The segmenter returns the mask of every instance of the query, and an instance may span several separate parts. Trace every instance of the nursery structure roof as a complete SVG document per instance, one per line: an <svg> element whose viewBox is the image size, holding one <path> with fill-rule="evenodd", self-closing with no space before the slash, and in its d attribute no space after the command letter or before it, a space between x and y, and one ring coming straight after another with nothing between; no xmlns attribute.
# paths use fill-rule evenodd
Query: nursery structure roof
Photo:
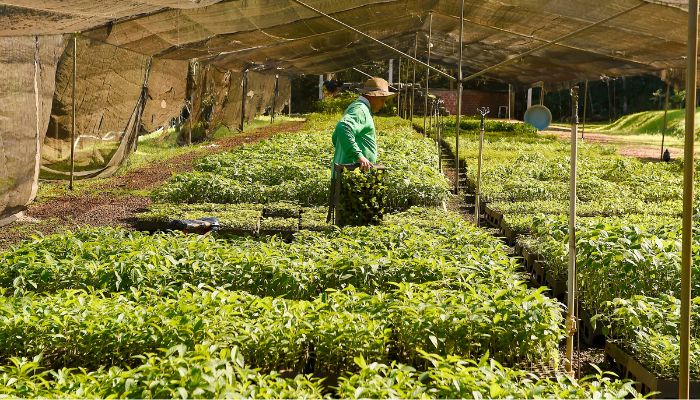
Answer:
<svg viewBox="0 0 700 400"><path fill-rule="evenodd" d="M159 58L182 60L196 59L228 69L240 69L250 64L287 69L296 73L320 73L336 71L374 59L396 58L395 54L324 17L289 0L147 0L114 0L106 3L87 0L3 0L0 18L0 36L11 36L63 34L81 31L89 38ZM554 0L465 0L464 73L475 72L615 15L619 16L492 72L491 76L514 83L555 82L598 77L602 75L625 75L683 67L686 35L687 1L593 0L562 1ZM345 1L307 0L309 4L405 52L411 52L416 35L419 43L419 59L427 52L427 34L432 14L432 57L435 62L452 66L456 65L459 26L460 2L439 0L349 0Z"/></svg>

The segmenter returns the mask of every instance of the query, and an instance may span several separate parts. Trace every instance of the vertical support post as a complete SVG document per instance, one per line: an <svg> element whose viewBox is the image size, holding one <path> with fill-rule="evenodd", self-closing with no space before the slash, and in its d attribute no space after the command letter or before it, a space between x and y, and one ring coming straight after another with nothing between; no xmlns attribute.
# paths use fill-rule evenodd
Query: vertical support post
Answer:
<svg viewBox="0 0 700 400"><path fill-rule="evenodd" d="M584 98L583 119L583 123L581 133L581 139L583 140L584 138L586 122L587 110L588 99L589 85L589 81L587 80L585 81L584 92Z"/></svg>
<svg viewBox="0 0 700 400"><path fill-rule="evenodd" d="M77 69L77 38L78 34L76 33L73 37L73 58L72 91L72 98L71 96L72 105L71 114L72 112L71 121L72 124L71 129L71 138L70 161L70 172L69 191L74 189L75 159L75 148L76 126L76 91Z"/></svg>
<svg viewBox="0 0 700 400"><path fill-rule="evenodd" d="M321 73L321 75L319 75L318 98L320 100L322 100L324 96L323 95L323 87L324 77Z"/></svg>
<svg viewBox="0 0 700 400"><path fill-rule="evenodd" d="M429 85L430 73L430 67L431 50L432 42L431 44L432 34L432 24L433 16L430 12L429 27L428 39L427 48L427 63L428 67L426 69L426 85L424 95L425 99L424 100L423 125L423 131L425 136L428 136L428 132L426 128L426 120L428 112Z"/></svg>
<svg viewBox="0 0 700 400"><path fill-rule="evenodd" d="M568 265L567 296L566 341L566 352L565 367L568 374L573 377L573 363L574 335L577 329L577 322L575 314L576 294L577 287L576 272L576 218L577 172L577 145L578 135L577 131L578 117L578 86L574 86L571 90L572 106L571 112L572 117L571 134L570 175L569 216Z"/></svg>
<svg viewBox="0 0 700 400"><path fill-rule="evenodd" d="M246 103L248 87L248 70L246 69L243 71L242 84L241 110L241 117L240 122L239 129L242 133L244 131L244 127L246 110ZM322 81L322 74L320 77Z"/></svg>
<svg viewBox="0 0 700 400"><path fill-rule="evenodd" d="M678 397L682 399L689 399L690 367L690 355L689 351L690 337L691 274L692 260L692 229L694 186L694 152L697 73L698 39L698 0L689 0L688 7L689 20L688 25L686 96L685 137L684 156L684 174L682 240L681 279L681 296L680 351L680 368Z"/></svg>
<svg viewBox="0 0 700 400"><path fill-rule="evenodd" d="M508 120L510 121L512 118L512 84L509 84L508 87Z"/></svg>
<svg viewBox="0 0 700 400"><path fill-rule="evenodd" d="M413 122L413 117L415 105L415 93L416 75L416 71L417 65L415 61L413 63L413 79L411 89L410 115L410 119L411 125ZM418 35L417 32L415 36L414 51L414 56L413 54L414 60L417 56L417 51Z"/></svg>
<svg viewBox="0 0 700 400"><path fill-rule="evenodd" d="M441 155L442 140L441 133L442 135L443 117L440 111L440 107L443 101L438 101L437 120L437 132L438 154L438 162L439 172L442 173L442 153Z"/></svg>
<svg viewBox="0 0 700 400"><path fill-rule="evenodd" d="M462 67L463 63L463 42L464 20L464 0L461 0L460 17L459 44L458 59L457 98L456 134L455 140L456 144L455 155L455 163L456 167L455 172L455 194L459 194L459 185L460 175L459 177L460 168L459 147L462 100L462 93L463 87L462 83L463 75ZM477 214L480 210L476 210Z"/></svg>
<svg viewBox="0 0 700 400"><path fill-rule="evenodd" d="M288 103L288 114L290 118L292 114L292 107L291 109L292 101L291 83L291 80L290 82L290 91Z"/></svg>
<svg viewBox="0 0 700 400"><path fill-rule="evenodd" d="M426 136L428 136L428 131L432 132L433 117L433 113L434 113L432 101L430 101L428 105L429 105L429 117L428 122L427 129L425 132Z"/></svg>
<svg viewBox="0 0 700 400"><path fill-rule="evenodd" d="M540 105L544 105L545 90L544 83L543 83L541 87L540 94Z"/></svg>
<svg viewBox="0 0 700 400"><path fill-rule="evenodd" d="M270 120L271 125L274 121L275 111L276 107L276 103L279 91L279 85L278 87L279 81L279 75L277 74L276 73L275 78L274 94L273 96L272 109L270 115L271 119Z"/></svg>
<svg viewBox="0 0 700 400"><path fill-rule="evenodd" d="M481 176L482 167L483 159L483 148L485 128L485 117L490 111L488 107L483 107L478 110L481 115L480 135L479 142L478 164L477 171L476 193L475 196L475 218L477 227L480 226L480 209L481 203L480 198Z"/></svg>
<svg viewBox="0 0 700 400"><path fill-rule="evenodd" d="M527 108L529 109L532 105L532 88L528 88L527 95Z"/></svg>
<svg viewBox="0 0 700 400"><path fill-rule="evenodd" d="M398 87L397 102L397 116L401 118L401 98L402 94L401 89L402 85L401 84L401 63L402 59L400 57L398 60L398 82L397 89Z"/></svg>
<svg viewBox="0 0 700 400"><path fill-rule="evenodd" d="M665 135L667 128L667 118L669 103L670 86L670 82L667 82L665 96L664 115L662 133L661 155L660 157L663 161L663 157L665 142Z"/></svg>
<svg viewBox="0 0 700 400"><path fill-rule="evenodd" d="M191 65L192 79L192 83L190 96L189 103L190 104L188 121L189 127L187 134L186 143L189 147L192 143L193 118L194 114L194 95L196 84L196 63L193 62Z"/></svg>
<svg viewBox="0 0 700 400"><path fill-rule="evenodd" d="M393 85L393 59L391 59L389 60L388 69L388 83L391 85Z"/></svg>

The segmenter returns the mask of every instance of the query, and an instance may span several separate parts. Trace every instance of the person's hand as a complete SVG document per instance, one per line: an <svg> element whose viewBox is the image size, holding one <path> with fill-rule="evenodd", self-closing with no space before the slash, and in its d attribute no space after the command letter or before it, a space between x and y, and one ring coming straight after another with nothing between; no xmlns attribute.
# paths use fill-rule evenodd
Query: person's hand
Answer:
<svg viewBox="0 0 700 400"><path fill-rule="evenodd" d="M360 165L360 169L365 172L369 170L372 166L372 164L368 159L363 156L360 156L358 160L358 162Z"/></svg>

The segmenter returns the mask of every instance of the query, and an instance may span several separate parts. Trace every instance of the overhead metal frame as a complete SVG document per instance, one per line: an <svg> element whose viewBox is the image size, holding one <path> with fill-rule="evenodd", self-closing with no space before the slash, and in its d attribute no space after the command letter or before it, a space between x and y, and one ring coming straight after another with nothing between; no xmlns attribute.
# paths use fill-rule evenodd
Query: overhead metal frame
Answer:
<svg viewBox="0 0 700 400"><path fill-rule="evenodd" d="M378 44L395 53L399 56L411 59L415 62L448 78L454 80L455 78L421 61L414 57L412 57L406 53L391 46L382 41L371 36L341 21L328 14L309 5L300 0L290 0L300 5L342 26L347 29L352 31Z"/></svg>
<svg viewBox="0 0 700 400"><path fill-rule="evenodd" d="M579 35L593 28L629 13L649 4L643 0L642 2L632 7L596 22L547 42L517 55L511 56L505 60L484 69L465 78L466 81L474 79L502 67L517 61L523 58L557 44L563 41ZM462 19L462 26L463 24L463 17Z"/></svg>

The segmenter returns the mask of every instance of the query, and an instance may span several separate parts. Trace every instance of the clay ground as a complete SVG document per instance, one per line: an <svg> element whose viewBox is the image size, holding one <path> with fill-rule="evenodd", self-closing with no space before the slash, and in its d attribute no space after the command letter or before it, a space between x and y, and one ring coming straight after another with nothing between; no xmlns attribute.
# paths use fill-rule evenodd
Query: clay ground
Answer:
<svg viewBox="0 0 700 400"><path fill-rule="evenodd" d="M618 147L618 152L620 155L639 158L648 161L660 161L661 153L661 137L650 135L636 135L638 136L609 134L594 132L584 132L584 143L596 143L613 145ZM669 138L665 146L669 150L672 159L681 159L683 156L683 149L679 142L679 138ZM541 132L544 134L552 134L563 140L570 141L570 129L553 128ZM696 154L700 153L700 149L696 149Z"/></svg>
<svg viewBox="0 0 700 400"><path fill-rule="evenodd" d="M99 181L98 183L77 181L76 187L84 186L82 190L78 190L74 193L67 192L30 204L25 212L24 218L0 230L0 250L39 233L45 235L78 228L84 226L115 226L130 227L137 213L143 211L150 205L149 190L162 184L174 174L191 171L196 160L203 156L223 152L243 145L260 141L277 134L298 132L304 128L305 122L293 121L257 128L199 146L183 154L132 170L121 175ZM63 188L66 182L41 182L40 185L52 185Z"/></svg>

